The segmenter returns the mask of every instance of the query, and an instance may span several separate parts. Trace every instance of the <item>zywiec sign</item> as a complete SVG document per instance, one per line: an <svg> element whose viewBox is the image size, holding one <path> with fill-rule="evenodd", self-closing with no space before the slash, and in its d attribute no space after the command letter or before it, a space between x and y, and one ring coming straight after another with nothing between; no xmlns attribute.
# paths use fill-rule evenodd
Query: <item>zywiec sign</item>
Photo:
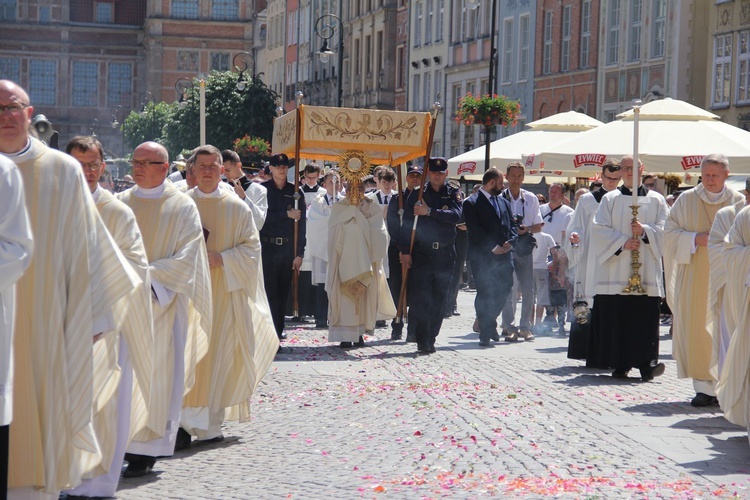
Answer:
<svg viewBox="0 0 750 500"><path fill-rule="evenodd" d="M606 160L607 156L603 154L585 153L587 154L583 154L575 155L573 163L575 168L580 168L583 166L592 166L601 167Z"/></svg>
<svg viewBox="0 0 750 500"><path fill-rule="evenodd" d="M475 172L477 164L476 162L465 162L461 164L460 164L458 168L457 174L459 175L466 174L472 174Z"/></svg>
<svg viewBox="0 0 750 500"><path fill-rule="evenodd" d="M695 168L699 168L704 156L686 156L682 157L681 164L683 170L687 171Z"/></svg>

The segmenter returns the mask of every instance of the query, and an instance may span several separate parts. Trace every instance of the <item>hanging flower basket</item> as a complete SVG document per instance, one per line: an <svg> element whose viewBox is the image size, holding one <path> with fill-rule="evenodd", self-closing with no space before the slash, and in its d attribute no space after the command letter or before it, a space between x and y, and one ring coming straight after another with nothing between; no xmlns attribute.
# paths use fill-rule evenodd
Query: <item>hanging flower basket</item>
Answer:
<svg viewBox="0 0 750 500"><path fill-rule="evenodd" d="M481 125L494 131L496 125L508 126L509 125L515 125L520 111L520 103L514 100L510 100L507 96L489 95L476 96L468 94L459 100L455 120L466 125Z"/></svg>
<svg viewBox="0 0 750 500"><path fill-rule="evenodd" d="M253 137L246 135L233 141L233 149L240 157L243 163L254 163L269 156L271 148L270 144L265 140L259 137Z"/></svg>

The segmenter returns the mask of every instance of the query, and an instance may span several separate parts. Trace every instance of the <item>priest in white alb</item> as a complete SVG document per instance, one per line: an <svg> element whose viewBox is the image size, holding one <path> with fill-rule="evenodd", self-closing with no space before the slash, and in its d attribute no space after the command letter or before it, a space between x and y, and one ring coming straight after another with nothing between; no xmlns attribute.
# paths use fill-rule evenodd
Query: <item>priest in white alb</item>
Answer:
<svg viewBox="0 0 750 500"><path fill-rule="evenodd" d="M665 228L665 250L664 255L667 290L667 299L673 314L673 354L677 363L678 378L692 378L696 394L690 404L698 407L716 405L715 379L710 370L713 342L707 327L707 311L709 283L709 255L707 245L712 224L717 213L720 209L742 201L743 196L725 185L729 172L729 161L723 154L709 154L701 161L701 184L681 194L671 209Z"/></svg>
<svg viewBox="0 0 750 500"><path fill-rule="evenodd" d="M197 365L194 385L183 401L181 428L201 441L215 442L223 440L221 427L224 419L246 421L250 418L250 399L275 357L279 344L264 289L259 236L251 210L236 194L220 189L222 166L222 154L216 147L206 145L195 149L193 167L198 185L187 193L197 205L202 225L207 234L206 245L211 278L213 321L207 355Z"/></svg>
<svg viewBox="0 0 750 500"><path fill-rule="evenodd" d="M32 236L27 213L22 180L17 168L10 160L0 154L0 491L7 491L8 451L9 427L12 419L13 409L12 401L13 391L13 351L12 347L15 311L15 284L21 277L30 262L33 248Z"/></svg>
<svg viewBox="0 0 750 500"><path fill-rule="evenodd" d="M350 184L346 187L347 198L333 205L329 221L329 259L326 286L329 298L329 342L339 342L341 347L364 346L364 335L373 331L377 320L393 319L397 314L381 265L387 251L388 237L383 216L383 209L369 198L364 196L364 188L361 182L354 182L357 173L349 175Z"/></svg>
<svg viewBox="0 0 750 500"><path fill-rule="evenodd" d="M126 476L135 477L149 474L159 456L169 456L174 453L181 414L183 396L194 386L196 365L207 353L211 328L211 290L203 228L195 203L166 180L169 164L167 150L156 142L145 142L135 149L131 161L135 186L121 193L119 198L134 211L143 239L149 264L154 322L154 367L148 411L159 424L160 431L156 433L146 427L137 433L128 449Z"/></svg>
<svg viewBox="0 0 750 500"><path fill-rule="evenodd" d="M83 474L97 466L103 458L91 424L94 393L93 345L104 333L117 329L113 305L132 290L140 281L117 248L99 217L78 163L71 157L48 147L28 135L33 108L25 91L13 82L0 79L0 104L6 108L0 117L0 152L12 160L21 173L28 212L35 245L33 259L23 278L18 281L14 338L13 415L10 432L8 498L58 498L60 490L78 486Z"/></svg>
<svg viewBox="0 0 750 500"><path fill-rule="evenodd" d="M659 314L661 298L664 292L662 273L663 232L668 210L664 197L640 185L643 167L641 163L635 168L632 156L624 156L620 161L623 185L603 196L594 218L591 239L596 258L596 271L593 282L595 307L592 312L592 330L597 334L590 337L587 366L595 359L599 368L613 368L613 378L627 379L631 369L638 368L642 381L646 382L664 373L665 365L658 362L659 350ZM634 250L639 250L641 284L644 293L625 292L633 273L632 258ZM634 223L632 212L634 176L637 191L638 219Z"/></svg>
<svg viewBox="0 0 750 500"><path fill-rule="evenodd" d="M707 323L707 329L712 339L712 351L709 371L714 380L719 380L726 353L735 327L735 312L732 308L732 298L725 294L726 286L726 263L724 251L726 244L726 238L734 222L737 213L746 206L746 198L738 203L722 208L718 211L711 227L708 239L709 277ZM750 179L746 179L746 184L750 184Z"/></svg>
<svg viewBox="0 0 750 500"><path fill-rule="evenodd" d="M78 160L100 216L123 255L142 281L132 292L118 301L114 309L121 329L104 336L94 347L94 367L95 401L93 425L102 453L102 462L94 469L86 474L80 486L66 491L68 496L111 497L115 495L127 446L132 436L149 424L146 404L149 399L153 361L153 323L147 258L141 235L132 210L99 185L98 181L105 168L103 145L94 137L76 136L66 145L66 152ZM152 421L150 427L153 432L159 432L158 423Z"/></svg>
<svg viewBox="0 0 750 500"><path fill-rule="evenodd" d="M746 207L739 211L728 235L724 255L726 263L726 275L725 296L731 303L731 307L736 312L734 328L716 389L718 399L725 418L734 424L749 428L750 424L750 207Z"/></svg>

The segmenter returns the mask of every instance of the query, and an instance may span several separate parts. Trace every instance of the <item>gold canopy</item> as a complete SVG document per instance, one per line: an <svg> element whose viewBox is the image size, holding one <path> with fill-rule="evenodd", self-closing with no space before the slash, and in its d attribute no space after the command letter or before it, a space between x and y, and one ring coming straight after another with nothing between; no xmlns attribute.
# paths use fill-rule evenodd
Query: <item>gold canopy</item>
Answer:
<svg viewBox="0 0 750 500"><path fill-rule="evenodd" d="M429 130L432 117L429 112L409 112L312 106L300 105L301 132L300 137L300 157L308 159L338 161L343 150L357 150L367 152L374 164L387 164L396 165L425 155L429 136ZM289 113L275 119L272 146L273 154L285 153L290 157L295 157L296 121L296 113Z"/></svg>

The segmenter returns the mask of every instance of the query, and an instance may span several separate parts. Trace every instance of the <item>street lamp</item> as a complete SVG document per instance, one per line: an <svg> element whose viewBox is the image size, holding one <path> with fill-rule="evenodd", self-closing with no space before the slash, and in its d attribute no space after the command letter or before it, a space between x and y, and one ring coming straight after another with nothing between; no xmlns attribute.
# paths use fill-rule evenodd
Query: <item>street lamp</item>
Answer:
<svg viewBox="0 0 750 500"><path fill-rule="evenodd" d="M490 49L489 72L488 91L491 97L494 93L495 68L496 62L496 56L495 35L497 20L497 0L492 0L491 26L490 39ZM491 134L489 126L485 126L485 171L490 168L490 156ZM467 0L467 4L472 10L476 10L480 4L480 0Z"/></svg>
<svg viewBox="0 0 750 500"><path fill-rule="evenodd" d="M344 49L343 26L340 18L333 14L325 14L316 20L315 25L315 34L323 40L323 44L318 53L321 63L327 64L334 53L329 46L329 40L333 38L338 30L339 35L338 44L337 81L337 106L341 108L342 102L342 92L343 94L342 79L343 53ZM332 24L334 20L338 22L338 26Z"/></svg>
<svg viewBox="0 0 750 500"><path fill-rule="evenodd" d="M200 140L200 145L206 144L206 87L207 75L204 73L200 73L195 77L198 81L199 89L200 93L199 104ZM175 89L179 96L178 101L178 106L183 109L187 104L187 100L186 95L188 91L193 89L195 85L193 81L184 77L180 77L175 83Z"/></svg>
<svg viewBox="0 0 750 500"><path fill-rule="evenodd" d="M233 59L232 66L239 74L236 88L239 92L243 92L247 89L248 85L251 85L254 77L254 56L249 52L242 51L236 54ZM245 78L245 71L248 71L249 70L250 74L247 80Z"/></svg>

